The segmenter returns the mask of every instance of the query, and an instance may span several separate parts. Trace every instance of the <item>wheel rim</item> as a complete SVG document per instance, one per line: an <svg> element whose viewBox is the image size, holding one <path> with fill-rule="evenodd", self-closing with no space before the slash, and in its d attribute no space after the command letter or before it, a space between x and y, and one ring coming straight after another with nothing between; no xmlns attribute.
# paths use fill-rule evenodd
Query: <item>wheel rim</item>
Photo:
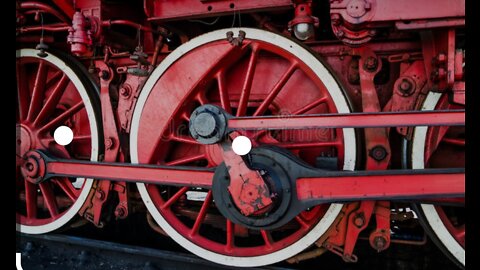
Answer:
<svg viewBox="0 0 480 270"><path fill-rule="evenodd" d="M253 29L242 29L247 33L246 52L234 66L214 65L221 59L230 59L232 46L225 41L225 33L229 30L237 32L241 29L229 29L212 32L194 39L183 45L169 55L153 73L146 83L133 114L131 137L131 147L132 163L156 163L172 165L196 165L214 166L220 163L218 150L213 146L196 146L193 139L175 132L188 126L181 122L188 120L188 113L200 104L211 103L220 105L228 112L240 115L298 113L339 112L346 113L350 112L342 92L333 78L323 65L306 50L290 40L269 32ZM202 196L202 201L193 215L201 217L187 225L178 219L179 213L169 209L187 192L188 188L180 188L172 192L168 190L160 190L171 194L160 194L159 189L151 185L137 184L139 191L148 209L156 221L175 241L192 252L206 259L223 264L239 266L260 266L283 260L294 255L310 245L322 235L334 221L342 206L338 204L317 207L295 219L300 224L305 221L305 228L277 240L273 232L261 231L255 238L264 244L253 246L239 242L239 237L232 236L238 226L224 220L225 237L219 240L202 236L201 225L206 217L207 208L213 209L211 192L186 194L191 197L195 194ZM293 152L312 164L312 152L305 148L332 147L332 144L318 144L318 136L316 141L304 142L300 147L298 140L313 135L304 131L280 135L293 138L294 140L286 141L270 134L263 134L258 142L267 144L274 143L290 149L301 147L303 150ZM338 140L333 147L337 149L341 168L353 171L355 162L355 137L352 129L334 132ZM248 99L241 97L248 95L238 90L240 84L245 85L245 81L239 82L233 78L250 78L246 74L255 61L255 72L262 73L262 82L251 79L251 89ZM164 82L179 82L175 79L176 73L186 67L196 69L190 74L184 74L186 81L201 78L200 83L194 83L195 88L182 85L163 85ZM300 83L303 87L303 100L290 96L282 96L282 91L287 92ZM192 59L200 59L203 64L201 70L191 66ZM326 98L320 101L319 89L323 89ZM172 158L171 153L191 153L187 156L178 155ZM147 146L144 142L153 142L154 147ZM167 90L175 87L175 95ZM276 84L281 86L279 91L274 90ZM273 92L278 92L273 98L268 94ZM247 133L251 138L259 134ZM201 53L207 47L210 53ZM264 77L272 74L277 77L273 78ZM267 107L265 100L273 102ZM297 64L292 72L292 62ZM163 113L162 118L157 117L159 112ZM268 57L274 54L278 59ZM298 80L293 85L290 80ZM215 81L216 86L212 86L211 81ZM323 136L328 136L329 132L324 132ZM263 93L258 89L267 89Z"/></svg>
<svg viewBox="0 0 480 270"><path fill-rule="evenodd" d="M80 178L75 179L63 178L54 178L38 185L27 181L20 172L20 168L23 164L23 155L30 150L43 150L63 158L83 159L96 161L98 156L98 124L88 91L79 76L66 61L50 53L44 59L37 56L38 51L31 49L22 49L16 51L17 59L17 120L16 124L17 136L16 212L16 229L22 233L35 234L46 233L60 228L73 218L85 201L92 185L93 180ZM53 138L53 132L60 125L67 125L73 130L74 138L70 144L64 147L57 144Z"/></svg>
<svg viewBox="0 0 480 270"><path fill-rule="evenodd" d="M412 145L412 169L435 168L442 168L465 167L465 162L464 147L465 142L464 131L464 127L449 128L446 132L442 131L442 127L429 128L425 127L417 127L415 130ZM465 234L464 211L464 207L437 206L426 204L421 204L420 207L434 235L442 244L440 248L450 254L460 263L465 266ZM447 95L429 92L421 110L458 109L464 107L449 104Z"/></svg>

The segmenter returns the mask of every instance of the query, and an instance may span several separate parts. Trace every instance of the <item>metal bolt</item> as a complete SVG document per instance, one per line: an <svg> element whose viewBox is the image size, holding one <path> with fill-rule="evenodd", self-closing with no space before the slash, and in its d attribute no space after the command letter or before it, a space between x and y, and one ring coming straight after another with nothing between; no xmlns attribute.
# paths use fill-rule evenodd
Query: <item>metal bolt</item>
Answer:
<svg viewBox="0 0 480 270"><path fill-rule="evenodd" d="M355 226L358 226L356 227L361 228L365 223L365 219L363 213L360 213L355 216L354 221Z"/></svg>
<svg viewBox="0 0 480 270"><path fill-rule="evenodd" d="M95 197L100 200L103 200L105 196L105 193L101 190L97 190L95 194Z"/></svg>
<svg viewBox="0 0 480 270"><path fill-rule="evenodd" d="M122 206L120 206L116 208L115 212L115 216L119 217L120 218L124 218L126 214L126 209Z"/></svg>
<svg viewBox="0 0 480 270"><path fill-rule="evenodd" d="M342 38L345 34L344 31L340 30L339 29L336 33L336 35L338 38Z"/></svg>
<svg viewBox="0 0 480 270"><path fill-rule="evenodd" d="M436 58L436 59L438 62L439 63L443 63L447 60L447 56L443 53L439 53Z"/></svg>
<svg viewBox="0 0 480 270"><path fill-rule="evenodd" d="M378 61L376 57L371 56L369 57L368 57L364 63L364 69L368 71L372 72L376 70L378 65Z"/></svg>
<svg viewBox="0 0 480 270"><path fill-rule="evenodd" d="M387 241L384 237L380 236L378 236L374 238L374 248L379 252L385 249L386 243L387 245Z"/></svg>
<svg viewBox="0 0 480 270"><path fill-rule="evenodd" d="M341 24L341 18L340 14L336 13L332 13L334 14L331 14L331 21L334 26L337 26Z"/></svg>
<svg viewBox="0 0 480 270"><path fill-rule="evenodd" d="M377 161L380 161L385 159L387 155L387 150L382 146L379 145L374 147L370 150L370 153L369 153L372 158Z"/></svg>
<svg viewBox="0 0 480 270"><path fill-rule="evenodd" d="M447 74L446 70L443 68L439 68L438 71L438 78L441 79L442 79L446 78Z"/></svg>
<svg viewBox="0 0 480 270"><path fill-rule="evenodd" d="M27 162L29 163L26 163L26 169L30 172L32 172L34 168L34 166L31 162Z"/></svg>
<svg viewBox="0 0 480 270"><path fill-rule="evenodd" d="M106 80L109 78L109 72L106 70L102 70L99 75L101 79Z"/></svg>
<svg viewBox="0 0 480 270"><path fill-rule="evenodd" d="M359 73L355 72L351 72L353 73L349 73L348 77L348 81L352 84L358 84L360 80L360 78Z"/></svg>
<svg viewBox="0 0 480 270"><path fill-rule="evenodd" d="M407 97L405 96L409 96L413 94L414 90L413 84L407 79L404 78L398 86L398 90L402 96Z"/></svg>
<svg viewBox="0 0 480 270"><path fill-rule="evenodd" d="M126 98L128 98L130 95L130 89L127 87L121 87L120 90L120 95L121 95Z"/></svg>
<svg viewBox="0 0 480 270"><path fill-rule="evenodd" d="M112 138L107 138L105 141L105 148L108 150L112 149L114 144L114 142Z"/></svg>

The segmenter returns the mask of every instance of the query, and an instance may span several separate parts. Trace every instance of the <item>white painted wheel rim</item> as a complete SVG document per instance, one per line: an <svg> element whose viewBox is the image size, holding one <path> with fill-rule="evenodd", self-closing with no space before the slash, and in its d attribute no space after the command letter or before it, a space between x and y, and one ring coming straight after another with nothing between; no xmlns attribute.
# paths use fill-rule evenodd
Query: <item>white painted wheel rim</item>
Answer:
<svg viewBox="0 0 480 270"><path fill-rule="evenodd" d="M276 34L262 30L249 28L233 28L214 31L195 38L183 44L167 56L153 72L146 82L140 94L133 113L130 140L131 163L138 163L138 130L142 112L149 95L157 81L174 62L188 52L207 43L225 39L225 32L230 31L238 32L240 30L246 31L246 38L272 43L287 51L291 52L308 65L322 81L328 90L339 113L347 113L351 112L342 91L332 75L318 59L305 49L291 40ZM175 230L159 212L149 195L145 184L137 183L138 190L148 210L154 219L169 236L186 249L200 257L224 265L243 267L254 267L272 264L290 258L311 245L321 236L325 233L335 220L342 208L343 204L331 204L324 216L305 236L293 244L275 252L266 255L245 257L229 256L216 253L201 247L190 241ZM356 158L356 147L355 134L353 128L344 128L343 133L345 150L343 170L354 170Z"/></svg>
<svg viewBox="0 0 480 270"><path fill-rule="evenodd" d="M442 221L434 206L430 204L421 204L420 206L425 216L427 221L435 234L449 252L463 265L465 265L465 250L455 239L450 233ZM412 152L412 169L424 169L425 160L424 159L425 144L428 127L424 126L419 126L414 129ZM442 95L441 93L436 93L430 92L425 100L421 110L434 110Z"/></svg>
<svg viewBox="0 0 480 270"><path fill-rule="evenodd" d="M65 73L76 88L85 106L89 122L91 134L91 161L97 161L98 155L98 128L93 107L85 87L75 72L62 60L49 52L47 56L43 58L41 58L37 55L38 51L33 49L22 49L16 51L16 58L26 57L39 58L53 64ZM74 203L62 216L50 223L37 226L25 225L16 223L16 230L23 233L30 234L41 234L50 232L60 228L71 220L78 212L87 198L89 192L93 183L93 179L77 178L76 182L85 182L82 190L76 201Z"/></svg>

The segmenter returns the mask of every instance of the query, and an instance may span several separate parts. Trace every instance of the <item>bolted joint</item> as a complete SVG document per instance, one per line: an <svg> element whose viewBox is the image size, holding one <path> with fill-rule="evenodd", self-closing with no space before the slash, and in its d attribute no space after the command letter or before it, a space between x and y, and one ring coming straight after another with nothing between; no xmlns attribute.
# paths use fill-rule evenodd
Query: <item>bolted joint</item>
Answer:
<svg viewBox="0 0 480 270"><path fill-rule="evenodd" d="M332 25L337 26L341 25L342 23L342 19L341 15L337 13L333 13L332 15L331 13L331 21Z"/></svg>
<svg viewBox="0 0 480 270"><path fill-rule="evenodd" d="M375 250L377 250L377 252L379 252L385 249L387 242L385 238L381 236L378 236L374 238L374 242Z"/></svg>
<svg viewBox="0 0 480 270"><path fill-rule="evenodd" d="M103 80L108 80L110 76L110 73L106 70L102 70L101 72L100 70L99 77Z"/></svg>
<svg viewBox="0 0 480 270"><path fill-rule="evenodd" d="M115 214L116 217L122 219L126 217L127 211L124 206L118 206L115 210L114 214Z"/></svg>
<svg viewBox="0 0 480 270"><path fill-rule="evenodd" d="M388 232L387 234L385 230L379 230L372 232L369 237L369 242L371 247L378 252L380 252L387 249L390 245L390 238Z"/></svg>
<svg viewBox="0 0 480 270"><path fill-rule="evenodd" d="M105 200L105 193L101 190L97 190L95 193L95 198L101 201Z"/></svg>
<svg viewBox="0 0 480 270"><path fill-rule="evenodd" d="M208 104L199 107L195 109L190 118L189 127L190 135L195 139L202 144L212 144L217 143L223 140L226 131L227 125L227 117L223 110L219 107L212 105Z"/></svg>
<svg viewBox="0 0 480 270"><path fill-rule="evenodd" d="M354 218L354 225L359 228L363 227L365 224L365 217L363 213L358 213Z"/></svg>
<svg viewBox="0 0 480 270"><path fill-rule="evenodd" d="M122 97L126 99L128 99L130 96L132 91L131 90L130 86L126 85L125 85L119 89L119 92Z"/></svg>
<svg viewBox="0 0 480 270"><path fill-rule="evenodd" d="M110 137L111 138L107 138L105 141L105 149L109 150L113 148L114 144L114 139Z"/></svg>
<svg viewBox="0 0 480 270"><path fill-rule="evenodd" d="M377 69L378 65L378 59L376 57L370 56L365 60L363 67L366 70L370 72L374 72Z"/></svg>
<svg viewBox="0 0 480 270"><path fill-rule="evenodd" d="M370 150L369 154L373 159L377 161L381 161L385 159L386 158L388 154L386 148L380 145L377 145Z"/></svg>
<svg viewBox="0 0 480 270"><path fill-rule="evenodd" d="M404 78L402 78L397 85L397 93L404 97L407 97L412 95L415 91L415 83L413 80L406 77Z"/></svg>

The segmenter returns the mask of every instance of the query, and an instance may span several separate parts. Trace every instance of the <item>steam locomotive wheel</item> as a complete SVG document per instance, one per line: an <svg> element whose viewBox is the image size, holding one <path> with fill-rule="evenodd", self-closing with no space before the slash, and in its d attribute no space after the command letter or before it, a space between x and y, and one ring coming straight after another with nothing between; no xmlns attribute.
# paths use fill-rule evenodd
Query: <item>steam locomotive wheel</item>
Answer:
<svg viewBox="0 0 480 270"><path fill-rule="evenodd" d="M33 49L16 50L17 98L16 131L17 154L16 161L16 229L22 233L33 234L47 233L63 226L75 216L85 201L92 185L92 179L74 178L54 178L50 181L37 184L31 177L37 168L23 158L26 153L31 150L40 149L63 158L82 159L96 161L98 156L100 127L97 117L98 113L93 105L95 92L94 84L87 79L81 66L66 56L56 56L49 51L46 57L42 58L37 55L38 51ZM67 126L72 130L74 135L71 143L64 146L56 143L53 136L55 129L60 126Z"/></svg>
<svg viewBox="0 0 480 270"><path fill-rule="evenodd" d="M452 127L448 128L442 127L416 127L412 143L411 159L412 169L435 168L465 168L465 131L464 127ZM416 208L420 218L429 234L433 240L439 247L446 254L456 263L465 266L465 207L443 206L436 206L429 204L422 204ZM421 110L436 110L463 109L463 106L449 104L448 95L430 92L427 97Z"/></svg>
<svg viewBox="0 0 480 270"><path fill-rule="evenodd" d="M274 115L339 112L344 113L350 112L346 99L334 78L321 62L307 50L288 39L273 33L255 29L241 29L246 32L246 38L239 47L231 44L226 40L226 33L230 30L236 34L240 29L227 29L204 34L184 44L171 53L153 72L141 92L133 115L130 146L132 162L137 163L215 167L224 161L217 145L202 145L189 136L188 122L192 111L200 105L211 104L221 106L229 113L240 116L263 115ZM313 244L332 224L342 208L341 204L320 205L302 213L289 223L277 230L250 230L225 219L215 207L211 190L183 187L170 187L142 184L137 184L142 199L155 220L169 236L189 251L207 260L226 265L250 267L270 264L287 259ZM273 132L242 132L259 144L273 144L287 149L312 165L321 156L338 157L338 169L354 170L356 154L356 141L353 129L337 130L305 130Z"/></svg>

